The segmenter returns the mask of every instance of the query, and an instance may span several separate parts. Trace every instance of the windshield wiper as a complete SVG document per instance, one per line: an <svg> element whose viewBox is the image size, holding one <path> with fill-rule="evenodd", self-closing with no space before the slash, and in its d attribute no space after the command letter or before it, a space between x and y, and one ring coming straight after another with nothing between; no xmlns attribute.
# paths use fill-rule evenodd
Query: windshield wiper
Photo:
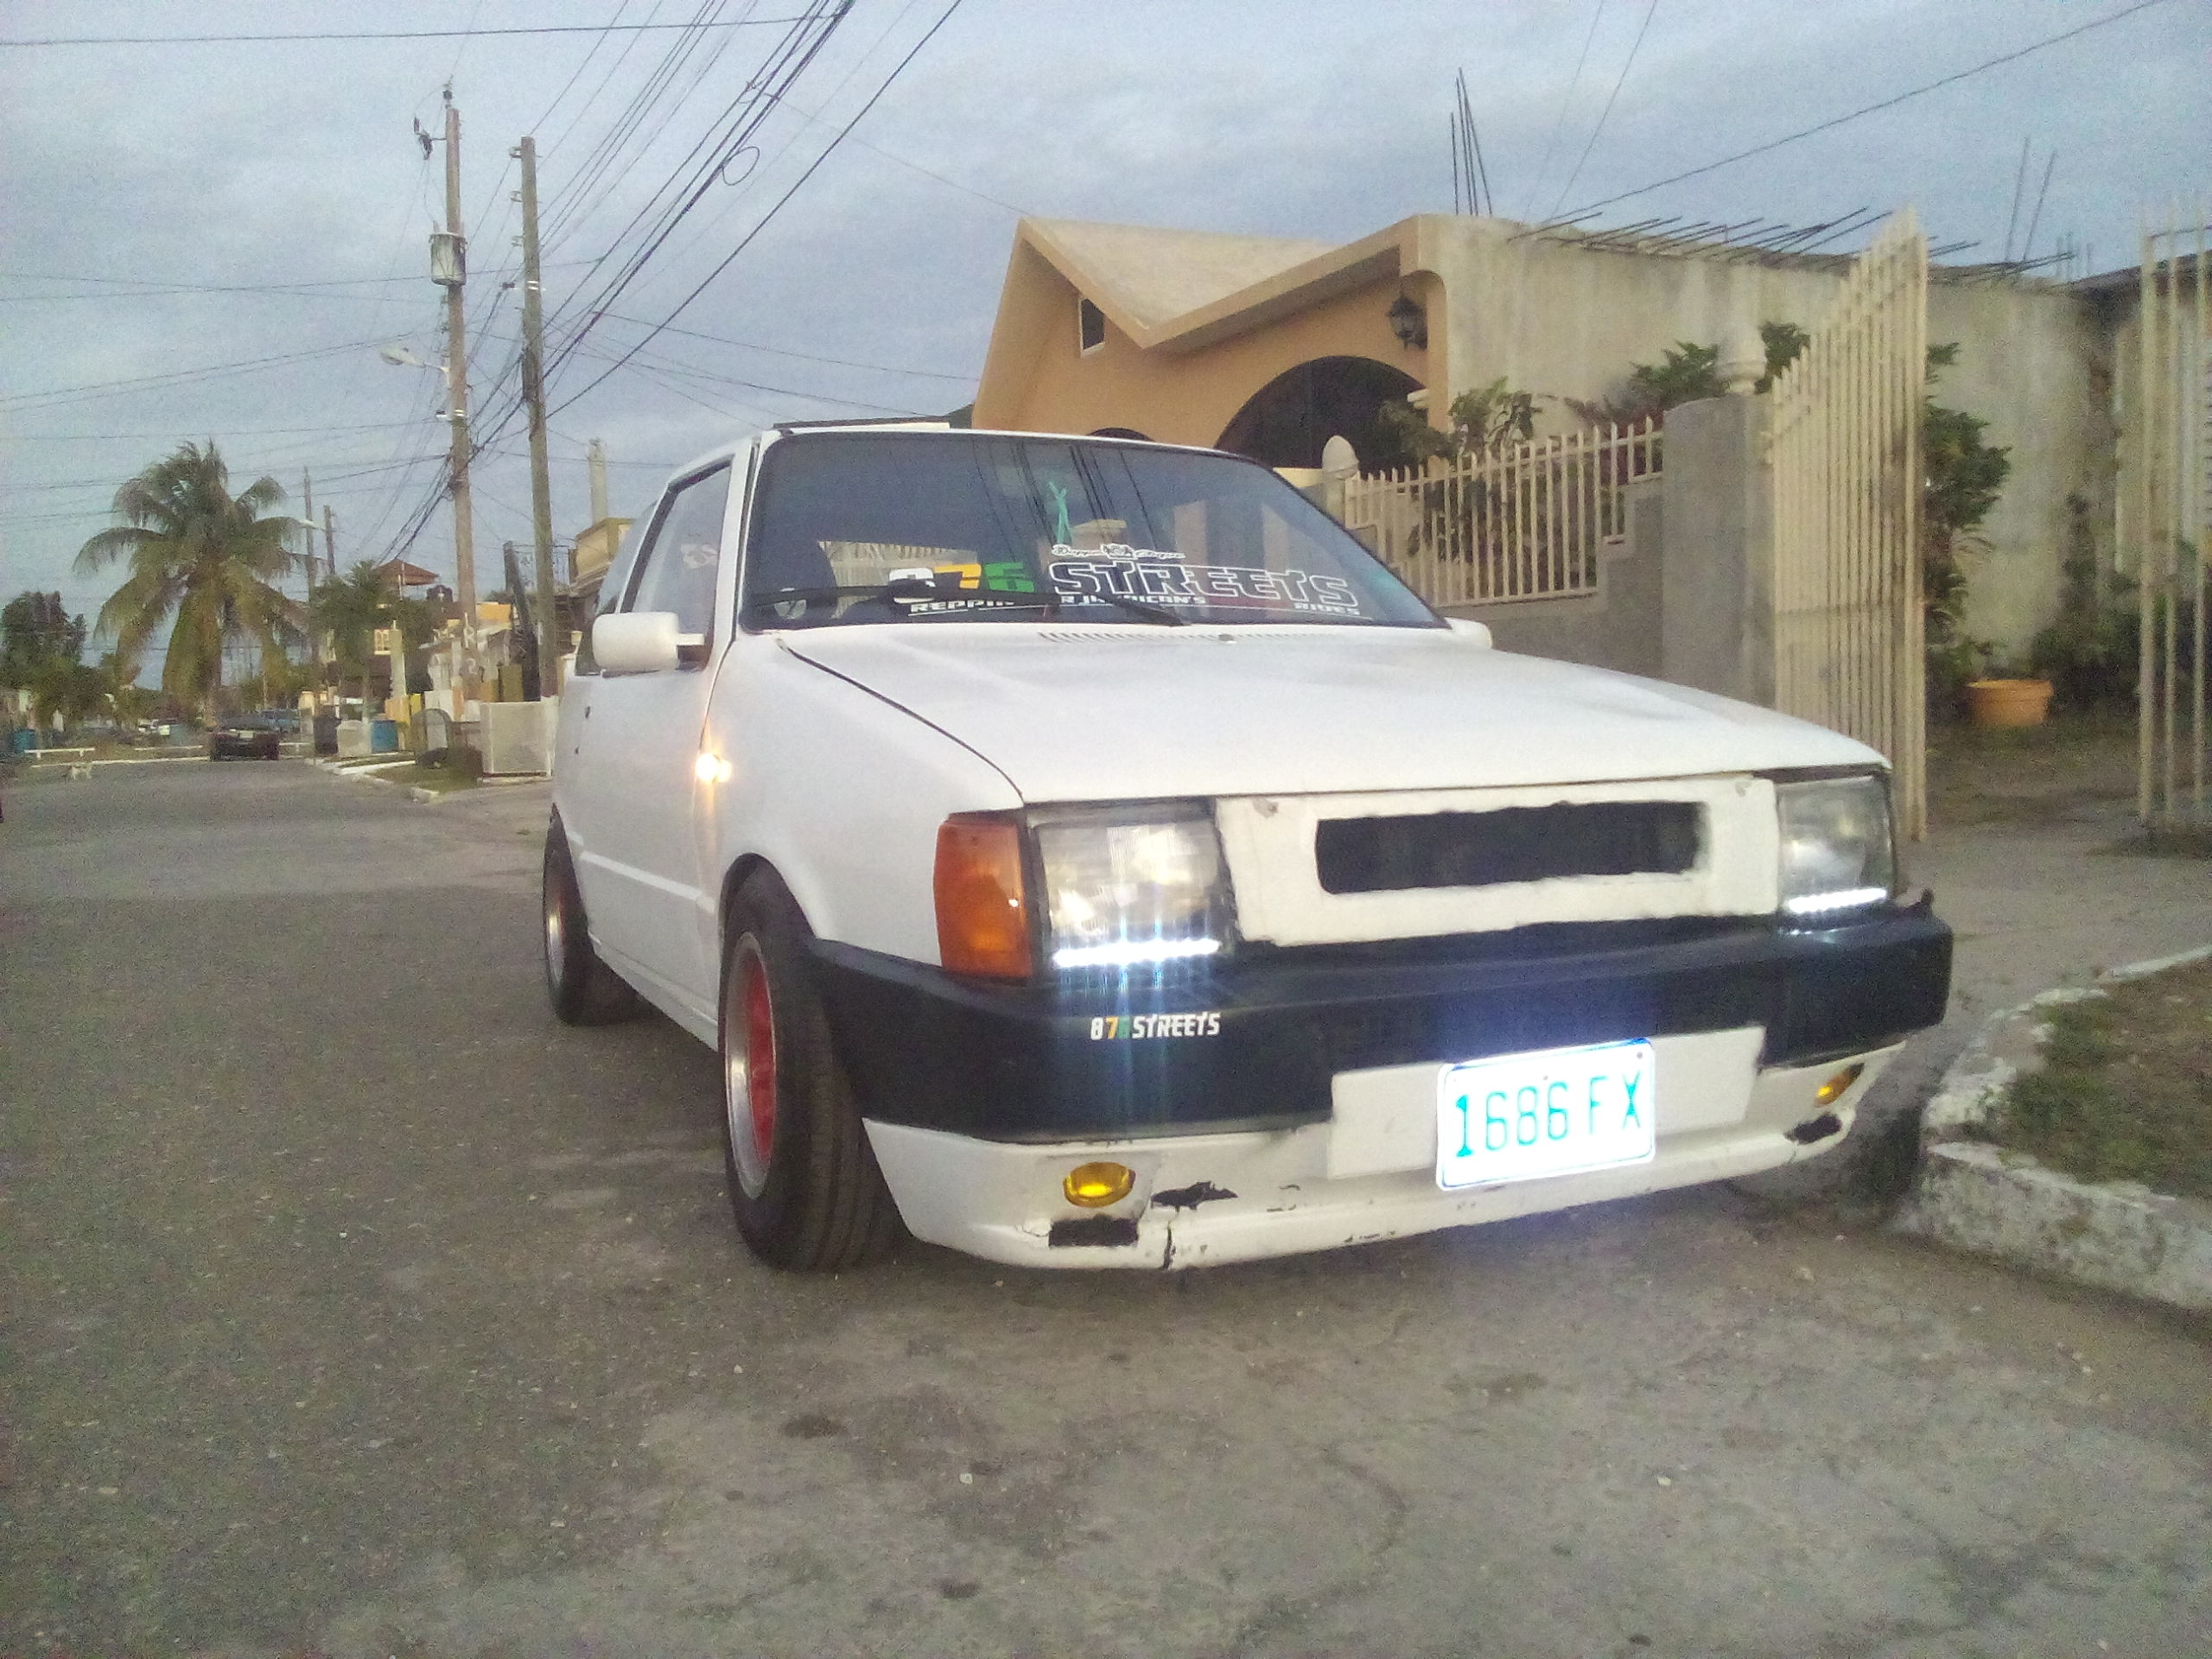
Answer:
<svg viewBox="0 0 2212 1659"><path fill-rule="evenodd" d="M779 588L751 596L742 610L746 619L757 619L774 613L778 606L844 599L876 597L925 601L964 600L982 602L992 609L1041 608L1058 617L1071 602L1057 594L1032 598L995 590L946 589L918 578L905 578L890 583ZM1136 618L1162 626L1187 626L1187 620L1169 608L1109 592L1081 595L1073 603L1105 603Z"/></svg>
<svg viewBox="0 0 2212 1659"><path fill-rule="evenodd" d="M1075 603L1106 603L1132 615L1160 625L1179 626L1188 626L1187 620L1172 609L1110 592L1088 594L1077 597ZM1061 613L1071 601L1055 596L1052 608L1055 615Z"/></svg>

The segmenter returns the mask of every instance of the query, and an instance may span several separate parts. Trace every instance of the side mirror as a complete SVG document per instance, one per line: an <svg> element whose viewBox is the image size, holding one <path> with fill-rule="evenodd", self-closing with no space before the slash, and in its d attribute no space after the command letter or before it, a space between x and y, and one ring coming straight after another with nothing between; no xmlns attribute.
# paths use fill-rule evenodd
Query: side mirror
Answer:
<svg viewBox="0 0 2212 1659"><path fill-rule="evenodd" d="M1483 647L1491 647L1494 644L1491 631L1486 624L1476 620L1459 617L1446 617L1446 620L1452 632L1468 639L1473 643Z"/></svg>
<svg viewBox="0 0 2212 1659"><path fill-rule="evenodd" d="M677 614L668 612L632 612L607 614L596 618L592 626L592 653L601 672L611 675L652 672L675 669L681 662Z"/></svg>

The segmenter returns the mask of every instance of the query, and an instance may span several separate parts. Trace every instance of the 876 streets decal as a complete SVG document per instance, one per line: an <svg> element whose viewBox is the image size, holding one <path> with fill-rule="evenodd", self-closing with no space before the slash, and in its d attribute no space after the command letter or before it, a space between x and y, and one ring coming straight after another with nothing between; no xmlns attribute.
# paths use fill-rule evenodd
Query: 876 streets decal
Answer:
<svg viewBox="0 0 2212 1659"><path fill-rule="evenodd" d="M1093 1017L1089 1027L1091 1040L1144 1039L1215 1036L1220 1033L1220 1013L1217 1009L1179 1014L1116 1014Z"/></svg>

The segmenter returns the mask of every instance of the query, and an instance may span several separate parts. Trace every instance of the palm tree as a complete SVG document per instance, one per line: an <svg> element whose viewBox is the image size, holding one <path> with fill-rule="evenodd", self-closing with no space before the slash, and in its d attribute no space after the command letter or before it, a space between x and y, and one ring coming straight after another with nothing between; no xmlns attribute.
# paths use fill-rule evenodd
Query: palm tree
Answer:
<svg viewBox="0 0 2212 1659"><path fill-rule="evenodd" d="M289 520L263 516L286 499L276 480L264 475L235 497L229 493L227 470L212 438L204 448L188 442L125 482L114 497L113 511L123 522L91 537L76 555L75 569L85 575L127 558L130 573L101 608L95 628L115 639L121 661L134 664L144 645L172 617L162 690L185 702L199 703L212 720L226 647L251 644L266 658L279 655L298 637L298 608L274 583L297 568L300 559L288 546Z"/></svg>

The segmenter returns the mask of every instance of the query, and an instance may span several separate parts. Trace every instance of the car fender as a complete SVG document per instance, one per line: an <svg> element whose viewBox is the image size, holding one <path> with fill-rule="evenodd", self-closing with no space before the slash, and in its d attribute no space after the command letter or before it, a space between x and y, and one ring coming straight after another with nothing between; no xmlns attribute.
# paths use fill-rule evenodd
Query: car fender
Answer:
<svg viewBox="0 0 2212 1659"><path fill-rule="evenodd" d="M721 664L702 744L700 802L706 867L721 878L709 891L725 893L730 873L755 860L772 866L819 937L934 965L939 962L932 885L938 828L952 813L1017 808L1021 798L1004 774L976 752L874 692L794 656L775 634L740 636Z"/></svg>

